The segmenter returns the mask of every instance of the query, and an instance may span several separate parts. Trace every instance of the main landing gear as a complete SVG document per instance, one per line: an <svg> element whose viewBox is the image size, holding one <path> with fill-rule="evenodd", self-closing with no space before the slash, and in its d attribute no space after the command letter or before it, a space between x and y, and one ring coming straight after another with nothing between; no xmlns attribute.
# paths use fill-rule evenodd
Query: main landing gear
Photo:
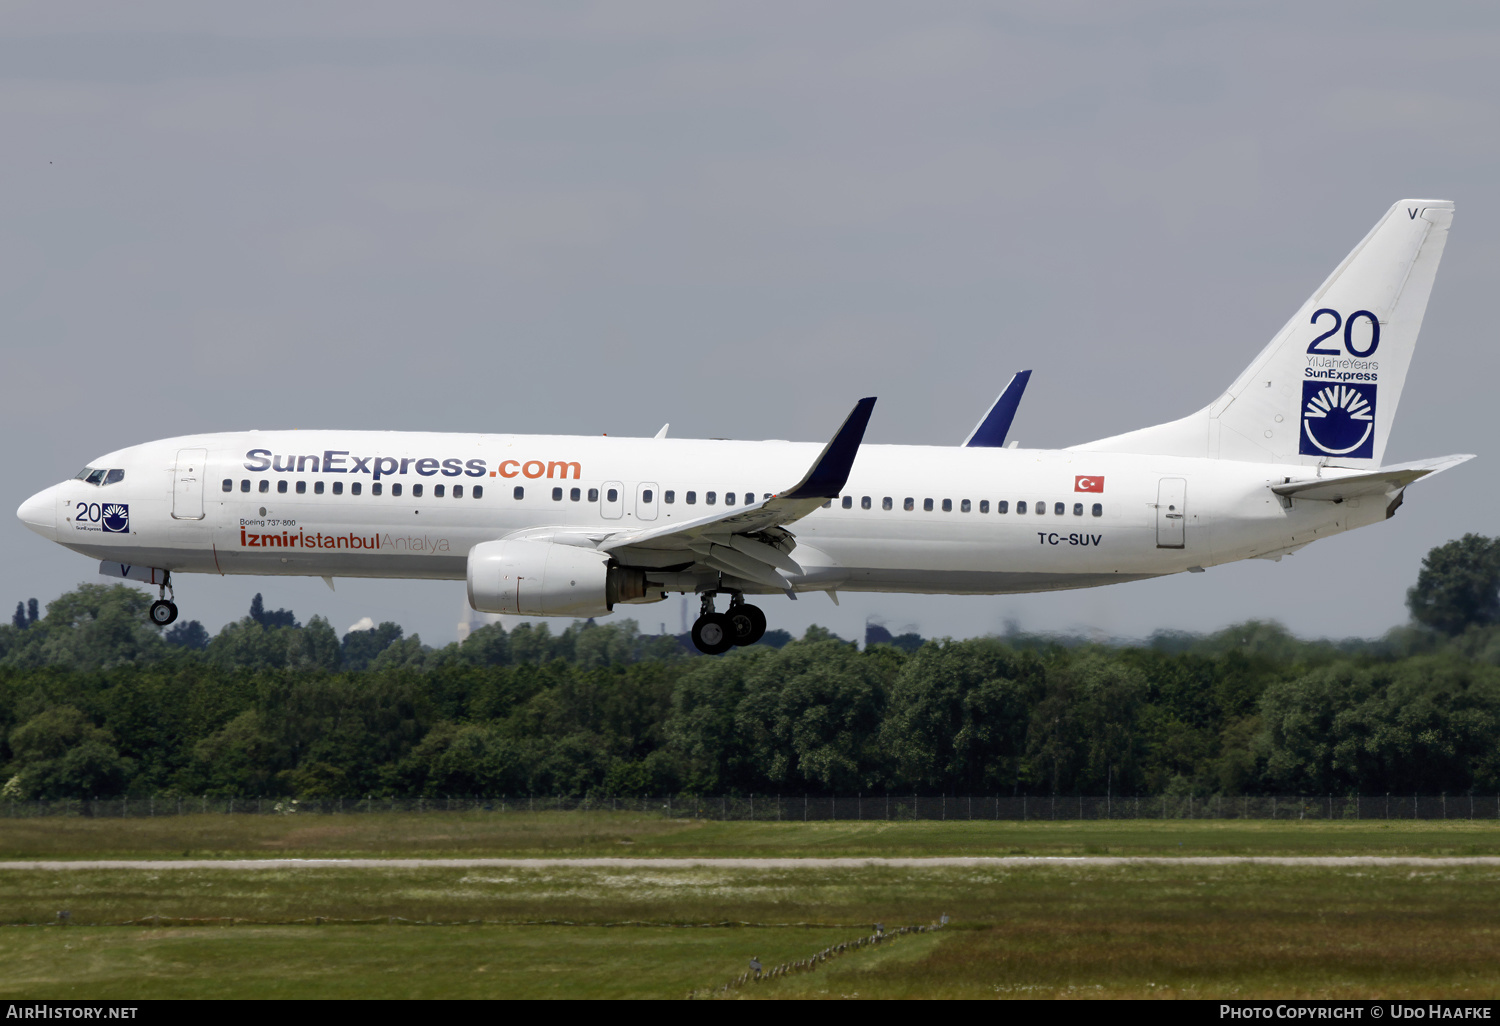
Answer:
<svg viewBox="0 0 1500 1026"><path fill-rule="evenodd" d="M175 599L175 594L172 590L169 573L159 587L159 599L151 604L149 611L149 616L153 624L159 627L165 627L174 622L178 616L178 609L174 601L168 598L169 593Z"/></svg>
<svg viewBox="0 0 1500 1026"><path fill-rule="evenodd" d="M691 632L692 641L701 653L712 655L721 654L736 646L753 645L763 637L767 628L766 616L758 607L745 603L741 594L733 593L728 611L721 614L714 611L714 599L717 593L712 591L703 593L701 615L694 623Z"/></svg>

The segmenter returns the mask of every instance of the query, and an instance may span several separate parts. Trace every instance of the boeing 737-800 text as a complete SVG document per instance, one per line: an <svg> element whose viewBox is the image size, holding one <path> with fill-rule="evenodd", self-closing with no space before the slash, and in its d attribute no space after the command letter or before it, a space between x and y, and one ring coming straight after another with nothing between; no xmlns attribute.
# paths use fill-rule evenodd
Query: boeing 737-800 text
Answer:
<svg viewBox="0 0 1500 1026"><path fill-rule="evenodd" d="M823 591L997 594L1089 587L1182 572L1246 558L1278 558L1313 541L1388 518L1412 482L1470 458L1459 455L1393 466L1380 465L1454 209L1450 201L1408 200L1396 203L1220 398L1187 418L1059 450L999 448L1026 379L1022 373L963 447L861 445L875 400L861 399L828 444L604 437L339 431L250 431L193 435L133 446L97 458L76 476L30 497L17 512L28 528L100 563L100 573L159 586L151 618L163 626L176 618L171 585L184 573L464 579L475 610L525 616L588 617L681 592L702 596L692 639L709 654L760 639L767 618L745 596Z"/></svg>

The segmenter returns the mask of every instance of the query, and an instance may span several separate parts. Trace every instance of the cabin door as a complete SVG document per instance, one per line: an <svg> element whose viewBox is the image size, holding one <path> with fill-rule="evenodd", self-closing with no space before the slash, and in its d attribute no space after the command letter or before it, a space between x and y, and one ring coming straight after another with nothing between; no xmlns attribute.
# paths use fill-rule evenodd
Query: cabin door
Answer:
<svg viewBox="0 0 1500 1026"><path fill-rule="evenodd" d="M1186 480L1179 478L1165 478L1160 481L1157 508L1157 548L1185 548L1185 502Z"/></svg>
<svg viewBox="0 0 1500 1026"><path fill-rule="evenodd" d="M178 450L174 473L172 518L180 520L204 520L204 479L207 450L199 448Z"/></svg>

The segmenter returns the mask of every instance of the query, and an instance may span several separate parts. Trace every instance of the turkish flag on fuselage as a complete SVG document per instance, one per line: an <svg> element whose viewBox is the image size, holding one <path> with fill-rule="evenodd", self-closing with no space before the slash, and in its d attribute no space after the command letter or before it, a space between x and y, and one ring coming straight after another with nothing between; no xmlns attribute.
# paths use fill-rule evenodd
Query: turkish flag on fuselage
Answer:
<svg viewBox="0 0 1500 1026"><path fill-rule="evenodd" d="M1104 476L1075 476L1075 492L1103 493L1104 489Z"/></svg>

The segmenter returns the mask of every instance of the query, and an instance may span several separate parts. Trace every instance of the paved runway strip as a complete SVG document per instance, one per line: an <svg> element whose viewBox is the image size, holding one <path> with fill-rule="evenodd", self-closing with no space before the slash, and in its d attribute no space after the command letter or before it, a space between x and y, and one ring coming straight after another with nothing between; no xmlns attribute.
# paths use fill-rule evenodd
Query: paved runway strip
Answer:
<svg viewBox="0 0 1500 1026"><path fill-rule="evenodd" d="M0 871L231 869L236 870L494 868L525 869L660 869L665 868L784 869L933 868L1171 866L1228 866L1243 865L1312 867L1403 866L1435 868L1457 866L1500 866L1500 856L1196 856L1165 857L1135 856L1001 856L993 857L924 857L726 858L719 857L609 858L334 858L305 859L289 858L239 859L0 861Z"/></svg>

